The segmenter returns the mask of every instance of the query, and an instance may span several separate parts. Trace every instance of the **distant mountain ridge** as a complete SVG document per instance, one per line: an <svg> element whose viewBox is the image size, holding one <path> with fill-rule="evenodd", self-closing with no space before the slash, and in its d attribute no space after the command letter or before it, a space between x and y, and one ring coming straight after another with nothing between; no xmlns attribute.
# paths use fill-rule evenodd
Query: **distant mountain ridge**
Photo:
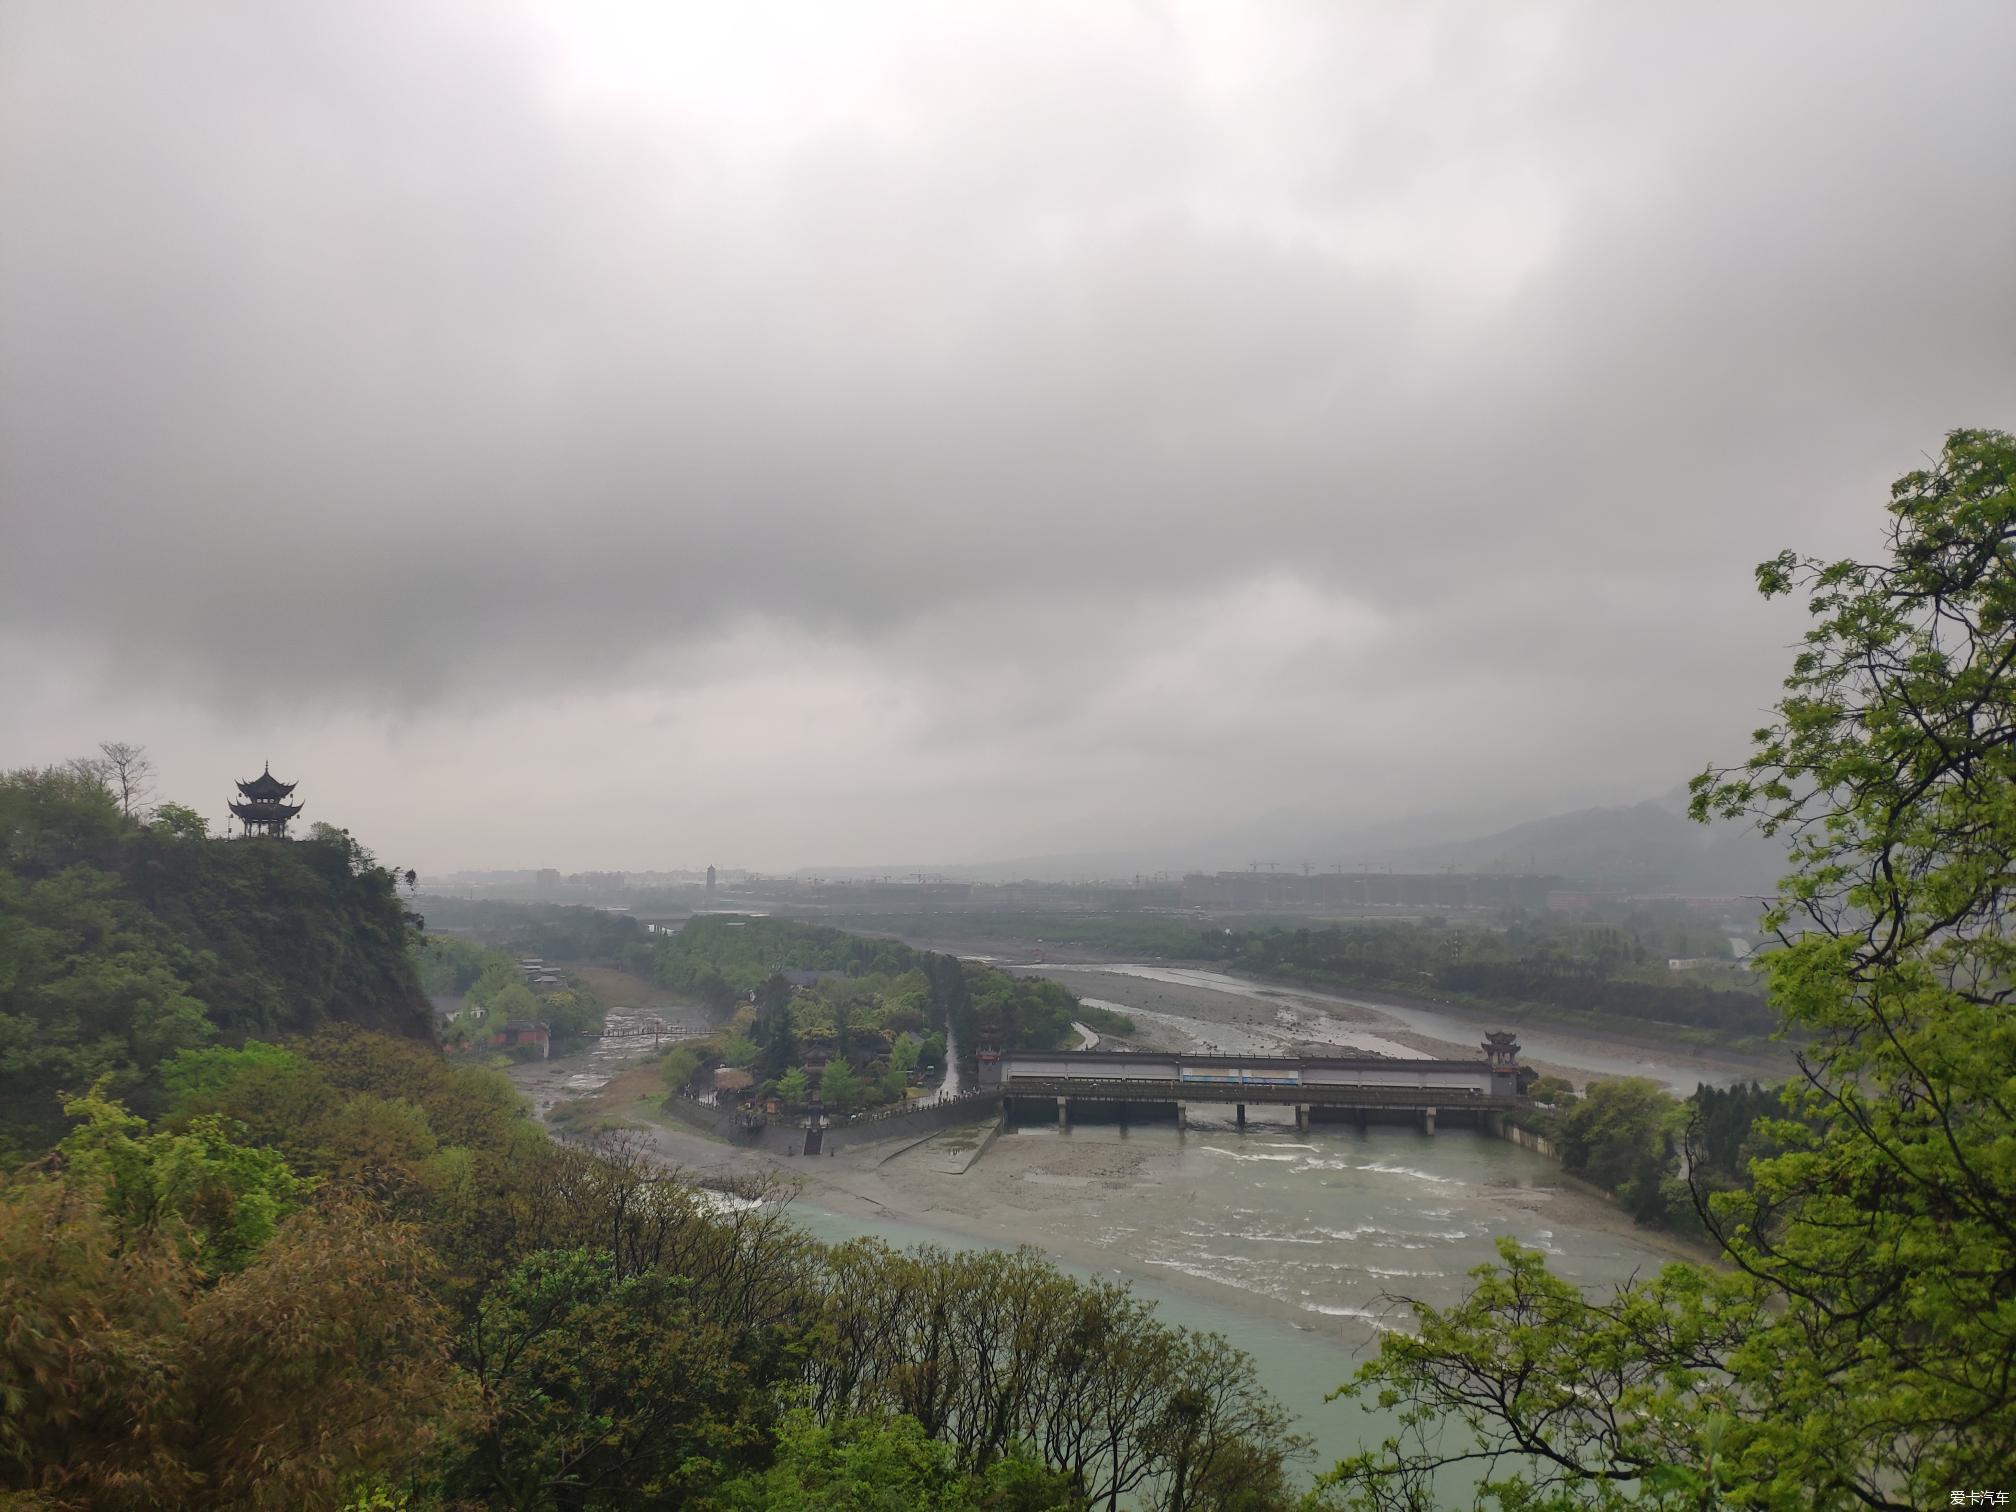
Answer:
<svg viewBox="0 0 2016 1512"><path fill-rule="evenodd" d="M1409 848L1392 854L1388 862L1397 870L1513 871L1558 876L1569 882L1592 888L1690 895L1760 895L1770 892L1786 869L1783 847L1748 828L1728 824L1700 825L1686 817L1683 806L1670 797L1626 806L1594 807L1529 821L1488 835Z"/></svg>
<svg viewBox="0 0 2016 1512"><path fill-rule="evenodd" d="M1279 856L1286 865L1304 856L1400 872L1515 872L1557 876L1569 887L1699 896L1759 896L1771 892L1786 869L1784 847L1741 825L1699 825L1687 817L1685 789L1633 804L1591 806L1492 828L1486 818L1444 813L1344 827L1335 818L1284 810L1257 821L1244 843L1222 837L1197 844L1188 855L1140 850L1029 857L986 865L914 869L973 880L1118 878L1134 873L1237 869L1256 857Z"/></svg>
<svg viewBox="0 0 2016 1512"><path fill-rule="evenodd" d="M1441 812L1352 824L1334 810L1282 809L1242 824L1174 843L1023 856L981 862L799 868L796 875L843 879L928 877L977 882L1086 882L1241 869L1265 857L1291 868L1307 858L1319 866L1404 871L1520 872L1556 876L1569 886L1684 895L1755 896L1769 893L1786 870L1784 848L1746 827L1729 824L1698 825L1686 816L1686 790L1631 804L1598 805L1503 825L1503 816Z"/></svg>

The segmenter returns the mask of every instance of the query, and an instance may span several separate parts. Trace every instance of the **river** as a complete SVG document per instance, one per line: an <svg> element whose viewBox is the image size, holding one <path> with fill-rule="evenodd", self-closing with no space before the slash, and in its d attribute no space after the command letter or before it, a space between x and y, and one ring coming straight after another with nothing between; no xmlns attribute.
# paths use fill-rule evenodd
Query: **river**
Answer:
<svg viewBox="0 0 2016 1512"><path fill-rule="evenodd" d="M1439 1054L1475 1058L1485 1020L1417 1005L1259 982L1206 969L1141 963L1058 963L1006 968L1056 979L1096 1004L1162 1023L1200 1047L1235 1053L1283 1054L1301 1046L1410 1058ZM1690 1095L1699 1083L1724 1086L1740 1080L1781 1080L1794 1070L1790 1053L1754 1053L1634 1044L1594 1033L1512 1023L1522 1047L1522 1059L1580 1082L1603 1077L1634 1076L1653 1079L1678 1095ZM1408 1044L1395 1036L1400 1031L1434 1043Z"/></svg>
<svg viewBox="0 0 2016 1512"><path fill-rule="evenodd" d="M999 1138L965 1174L950 1174L935 1147L972 1138L955 1131L888 1160L851 1188L890 1205L882 1214L827 1201L816 1183L801 1201L805 1221L824 1238L874 1234L893 1242L1031 1243L1071 1266L1130 1279L1178 1323L1220 1331L1254 1356L1263 1378L1317 1444L1316 1463L1327 1465L1391 1429L1388 1416L1360 1404L1324 1401L1376 1348L1382 1331L1409 1325L1402 1295L1446 1307L1467 1293L1471 1267L1493 1260L1501 1234L1545 1253L1557 1274L1598 1290L1657 1269L1674 1251L1655 1236L1639 1234L1609 1205L1567 1186L1553 1161L1471 1130L1450 1128L1429 1136L1408 1125L1319 1125L1298 1134L1287 1111L1250 1107L1244 1131L1206 1105L1192 1104L1184 1131L1167 1122L1121 1126L1078 1116L1067 1134L1046 1122L1017 1127Z"/></svg>
<svg viewBox="0 0 2016 1512"><path fill-rule="evenodd" d="M1470 1268L1493 1259L1499 1235L1544 1252L1556 1273L1598 1291L1654 1270L1674 1254L1673 1245L1635 1229L1611 1206L1568 1186L1552 1161L1464 1128L1446 1128L1432 1136L1406 1125L1319 1125L1298 1134L1287 1111L1252 1107L1244 1131L1232 1125L1229 1110L1194 1104L1187 1125L1101 1122L1089 1109L1063 1134L1049 1121L1010 1129L971 1165L946 1153L973 1148L974 1130L949 1130L909 1150L893 1144L841 1146L836 1160L769 1160L767 1169L804 1179L795 1214L814 1235L831 1241L871 1235L896 1245L1037 1245L1069 1269L1129 1280L1173 1323L1222 1333L1254 1358L1261 1378L1315 1443L1305 1476L1393 1431L1392 1417L1369 1404L1325 1401L1376 1349L1383 1330L1409 1326L1403 1296L1446 1307L1466 1294ZM1183 973L1183 1001L1155 1011L1140 1008L1141 990L1171 988L1166 968L1103 972L1122 1011L1159 1014L1199 1043L1277 1048L1280 1035L1300 1035L1310 1003L1212 973ZM513 1072L526 1089L577 1093L607 1078L626 1057L612 1042L583 1057ZM662 1126L654 1132L666 1157L700 1174L749 1168L749 1154ZM1227 1001L1241 1005L1236 1025L1216 1011ZM1447 1492L1457 1496L1466 1479L1454 1474Z"/></svg>

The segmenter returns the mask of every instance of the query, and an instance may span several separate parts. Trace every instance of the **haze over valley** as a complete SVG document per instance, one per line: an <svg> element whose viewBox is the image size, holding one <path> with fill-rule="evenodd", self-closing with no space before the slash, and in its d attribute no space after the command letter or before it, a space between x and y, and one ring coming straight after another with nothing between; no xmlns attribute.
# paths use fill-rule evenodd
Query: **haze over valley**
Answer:
<svg viewBox="0 0 2016 1512"><path fill-rule="evenodd" d="M1980 0L1766 5L655 2L629 0L0 0L0 1504L19 1511L1388 1512L1692 1512L2004 1505L2016 1490L2016 945L2016 7Z"/></svg>

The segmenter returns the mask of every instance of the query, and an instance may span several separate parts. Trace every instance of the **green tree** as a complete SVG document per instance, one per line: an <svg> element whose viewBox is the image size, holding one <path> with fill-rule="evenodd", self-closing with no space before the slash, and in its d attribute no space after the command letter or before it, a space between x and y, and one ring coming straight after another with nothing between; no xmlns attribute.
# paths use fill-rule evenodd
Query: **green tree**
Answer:
<svg viewBox="0 0 2016 1512"><path fill-rule="evenodd" d="M593 992L583 987L571 987L548 992L538 999L538 1016L549 1024L555 1034L576 1036L599 1033L604 1025L606 1014L605 1007Z"/></svg>
<svg viewBox="0 0 2016 1512"><path fill-rule="evenodd" d="M661 1071L665 1085L676 1094L691 1086L700 1073L700 1057L692 1048L685 1046L676 1046L664 1055L661 1065Z"/></svg>
<svg viewBox="0 0 2016 1512"><path fill-rule="evenodd" d="M1611 1300L1584 1298L1545 1272L1543 1258L1507 1245L1467 1302L1443 1315L1424 1308L1419 1336L1391 1335L1351 1388L1401 1407L1406 1433L1340 1467L1333 1486L1355 1507L1402 1506L1443 1463L1496 1452L1530 1457L1493 1491L1503 1506L1611 1505L1627 1497L1683 1506L1898 1508L1943 1505L1952 1489L2000 1486L2016 1448L2016 941L2007 928L2016 890L2016 438L1996 431L1955 431L1932 466L1894 486L1887 560L1818 562L1783 554L1757 571L1767 597L1805 590L1813 620L1775 713L1745 766L1694 780L1695 817L1749 818L1790 841L1793 869L1764 918L1778 945L1763 958L1776 1011L1803 1037L1786 1113L1763 1131L1784 1150L1748 1160L1749 1187L1702 1198L1702 1214L1734 1271L1677 1266ZM1433 1435L1451 1417L1469 1433Z"/></svg>
<svg viewBox="0 0 2016 1512"><path fill-rule="evenodd" d="M538 1021L543 1018L542 1001L520 980L511 982L487 998L484 1004L492 1027L500 1027L508 1022Z"/></svg>
<svg viewBox="0 0 2016 1512"><path fill-rule="evenodd" d="M756 988L757 1017L752 1036L761 1049L754 1067L762 1077L775 1078L799 1062L800 1052L796 1036L792 1003L793 989L782 973L773 973Z"/></svg>
<svg viewBox="0 0 2016 1512"><path fill-rule="evenodd" d="M182 1114L207 1106L226 1088L252 1074L263 1071L293 1073L307 1072L307 1063L296 1052L257 1040L249 1040L235 1048L216 1047L182 1050L162 1067L162 1080L168 1092L170 1111Z"/></svg>
<svg viewBox="0 0 2016 1512"><path fill-rule="evenodd" d="M777 1082L777 1093L787 1108L802 1107L809 1099L810 1081L802 1067L792 1066Z"/></svg>
<svg viewBox="0 0 2016 1512"><path fill-rule="evenodd" d="M486 957L475 981L467 988L466 996L469 1003L487 1007L498 997L514 988L524 988L525 982L524 973L511 959L500 952L491 952Z"/></svg>
<svg viewBox="0 0 2016 1512"><path fill-rule="evenodd" d="M198 1115L181 1131L146 1132L146 1123L102 1095L102 1088L64 1102L65 1113L82 1121L57 1147L69 1178L99 1195L108 1215L124 1228L163 1232L183 1242L190 1258L210 1273L243 1270L272 1237L281 1218L298 1205L312 1185L296 1176L278 1151L239 1144L217 1115Z"/></svg>
<svg viewBox="0 0 2016 1512"><path fill-rule="evenodd" d="M1656 1083L1644 1078L1621 1078L1590 1083L1583 1097L1559 1117L1557 1137L1566 1168L1617 1194L1627 1210L1642 1222L1654 1222L1665 1212L1661 1184L1672 1166L1674 1139L1683 1121L1683 1106Z"/></svg>
<svg viewBox="0 0 2016 1512"><path fill-rule="evenodd" d="M722 1498L729 1508L757 1512L1019 1512L1077 1509L1086 1505L1067 1477L1046 1470L1026 1449L1019 1448L978 1474L960 1474L952 1446L928 1435L914 1417L845 1418L826 1425L802 1409L787 1416L778 1433L776 1460L767 1471L731 1482Z"/></svg>
<svg viewBox="0 0 2016 1512"><path fill-rule="evenodd" d="M836 1058L827 1063L821 1075L820 1088L822 1102L829 1111L841 1113L852 1111L865 1103L868 1089L863 1078L844 1061Z"/></svg>
<svg viewBox="0 0 2016 1512"><path fill-rule="evenodd" d="M445 935L427 935L415 944L414 954L417 969L425 991L432 995L461 996L469 991L489 964L488 953L472 941Z"/></svg>
<svg viewBox="0 0 2016 1512"><path fill-rule="evenodd" d="M1528 1095L1537 1103L1563 1108L1572 1106L1579 1099L1571 1081L1557 1076L1541 1076L1536 1079L1528 1090Z"/></svg>
<svg viewBox="0 0 2016 1512"><path fill-rule="evenodd" d="M835 1059L846 1060L852 1049L858 1006L853 993L848 991L836 991L829 995L828 1003L833 1031Z"/></svg>
<svg viewBox="0 0 2016 1512"><path fill-rule="evenodd" d="M457 1412L443 1312L432 1294L437 1265L412 1230L350 1202L319 1203L290 1217L244 1269L218 1277L202 1273L166 1227L124 1223L73 1182L40 1176L0 1189L0 1475L0 1502L27 1507L327 1507L339 1502L340 1488L370 1475L410 1476Z"/></svg>
<svg viewBox="0 0 2016 1512"><path fill-rule="evenodd" d="M680 1504L695 1490L707 1486L758 1442L768 1413L745 1362L736 1359L734 1330L695 1312L684 1284L656 1268L625 1273L607 1251L557 1250L531 1254L485 1297L464 1348L482 1403L480 1425L445 1477L449 1490L489 1506L640 1508Z"/></svg>
<svg viewBox="0 0 2016 1512"><path fill-rule="evenodd" d="M170 801L160 804L154 812L152 827L160 833L182 840L203 840L209 837L207 820L195 810L184 805Z"/></svg>

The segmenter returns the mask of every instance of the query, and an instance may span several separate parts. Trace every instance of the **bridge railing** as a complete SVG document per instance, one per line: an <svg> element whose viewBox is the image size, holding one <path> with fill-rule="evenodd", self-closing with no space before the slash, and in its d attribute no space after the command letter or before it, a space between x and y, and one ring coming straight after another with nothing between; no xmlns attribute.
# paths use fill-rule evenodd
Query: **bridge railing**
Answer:
<svg viewBox="0 0 2016 1512"><path fill-rule="evenodd" d="M1079 1078L1017 1078L1008 1079L1001 1088L1004 1095L1110 1101L1273 1103L1310 1105L1381 1106L1511 1109L1519 1105L1519 1099L1462 1087L1416 1087L1254 1084Z"/></svg>

